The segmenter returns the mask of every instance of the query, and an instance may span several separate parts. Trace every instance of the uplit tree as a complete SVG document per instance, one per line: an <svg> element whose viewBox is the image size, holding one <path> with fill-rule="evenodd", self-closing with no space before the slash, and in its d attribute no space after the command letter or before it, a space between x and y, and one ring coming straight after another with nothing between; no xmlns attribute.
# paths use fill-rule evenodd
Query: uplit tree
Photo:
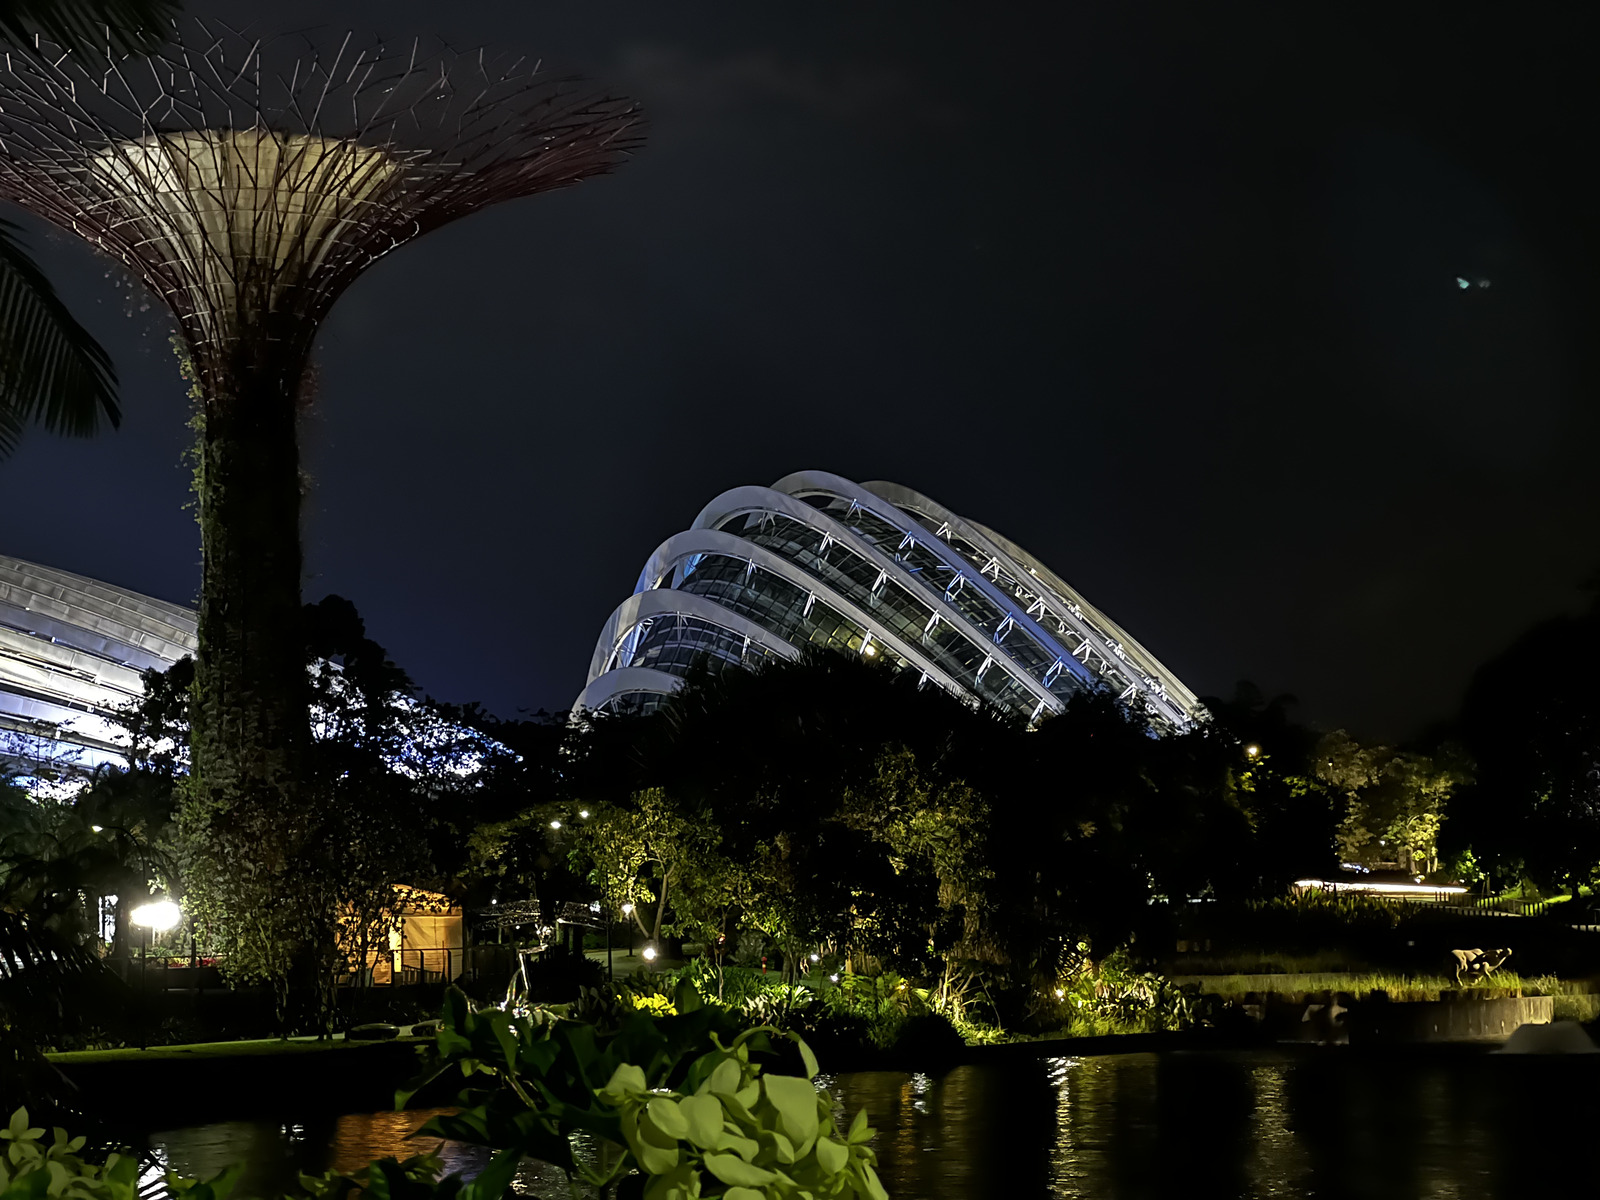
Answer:
<svg viewBox="0 0 1600 1200"><path fill-rule="evenodd" d="M1398 751L1389 747L1362 747L1341 730L1327 735L1317 748L1317 776L1344 796L1345 811L1336 836L1341 861L1363 864L1396 863L1405 871L1429 874L1438 867L1438 840L1451 796L1469 777L1465 767L1453 753L1431 756Z"/></svg>

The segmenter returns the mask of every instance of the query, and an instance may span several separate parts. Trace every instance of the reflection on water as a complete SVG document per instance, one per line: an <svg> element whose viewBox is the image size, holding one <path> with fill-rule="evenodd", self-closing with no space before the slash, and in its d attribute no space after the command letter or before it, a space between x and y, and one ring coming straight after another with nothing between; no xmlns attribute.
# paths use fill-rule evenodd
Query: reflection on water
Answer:
<svg viewBox="0 0 1600 1200"><path fill-rule="evenodd" d="M895 1200L1020 1200L1032 1197L1136 1198L1291 1197L1361 1200L1523 1197L1533 1188L1569 1179L1586 1181L1573 1195L1594 1194L1590 1147L1600 1120L1600 1057L1531 1059L1473 1054L1390 1057L1354 1054L1337 1049L1291 1053L1221 1053L1030 1059L960 1068L941 1078L879 1071L824 1077L842 1124L864 1105L876 1129L881 1174ZM354 1170L375 1157L419 1154L437 1143L409 1137L432 1113L388 1112L316 1120L223 1123L152 1135L151 1144L181 1174L204 1174L243 1159L248 1167L236 1196L274 1196L291 1187L299 1171ZM561 1176L531 1162L518 1180L520 1191L542 1197L567 1195ZM449 1170L473 1174L488 1161L485 1152L449 1143L441 1149Z"/></svg>

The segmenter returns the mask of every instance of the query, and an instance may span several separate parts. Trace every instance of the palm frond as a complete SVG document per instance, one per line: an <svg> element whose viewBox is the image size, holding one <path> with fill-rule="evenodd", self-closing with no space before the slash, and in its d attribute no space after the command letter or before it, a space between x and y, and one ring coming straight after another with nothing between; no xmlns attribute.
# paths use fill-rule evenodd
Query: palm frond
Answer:
<svg viewBox="0 0 1600 1200"><path fill-rule="evenodd" d="M182 9L174 0L0 0L0 41L29 46L36 36L78 53L112 55L149 53L164 41L172 21Z"/></svg>
<svg viewBox="0 0 1600 1200"><path fill-rule="evenodd" d="M116 376L108 355L72 316L19 241L17 226L0 218L0 458L11 454L28 424L40 424L52 432L70 436L90 436L97 430L102 413L114 429L121 422L116 393Z"/></svg>

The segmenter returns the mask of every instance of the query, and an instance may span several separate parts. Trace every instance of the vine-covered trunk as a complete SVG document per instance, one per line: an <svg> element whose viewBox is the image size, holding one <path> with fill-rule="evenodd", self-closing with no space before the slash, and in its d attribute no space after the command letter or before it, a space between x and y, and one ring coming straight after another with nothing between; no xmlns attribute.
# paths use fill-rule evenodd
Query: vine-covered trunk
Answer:
<svg viewBox="0 0 1600 1200"><path fill-rule="evenodd" d="M180 821L186 846L188 902L223 951L230 977L271 981L283 1016L287 972L308 926L308 898L297 891L296 855L305 833L300 778L304 748L309 739L307 675L301 613L300 481L296 426L301 359L286 367L272 362L272 339L263 337L257 354L235 353L230 370L200 371L196 486L203 561L196 663L190 705L191 767Z"/></svg>
<svg viewBox="0 0 1600 1200"><path fill-rule="evenodd" d="M262 371L239 371L230 394L204 397L198 485L203 567L199 617L199 644L191 706L193 783L206 800L221 807L289 801L296 789L302 747L307 738L305 651L301 628L300 480L296 431L295 380L276 379Z"/></svg>

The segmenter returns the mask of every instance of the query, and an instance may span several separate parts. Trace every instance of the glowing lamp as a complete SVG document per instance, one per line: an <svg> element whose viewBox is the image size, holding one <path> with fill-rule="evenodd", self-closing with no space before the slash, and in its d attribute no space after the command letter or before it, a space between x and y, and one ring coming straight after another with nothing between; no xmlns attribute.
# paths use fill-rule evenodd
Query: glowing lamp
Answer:
<svg viewBox="0 0 1600 1200"><path fill-rule="evenodd" d="M657 952L653 946L646 946L643 951L642 954L646 961L654 961L657 956Z"/></svg>
<svg viewBox="0 0 1600 1200"><path fill-rule="evenodd" d="M133 924L157 932L163 932L171 929L178 925L182 918L180 906L171 900L159 900L146 903L133 909L129 919Z"/></svg>
<svg viewBox="0 0 1600 1200"><path fill-rule="evenodd" d="M551 820L549 823L550 829L559 831L562 826L560 820Z"/></svg>

